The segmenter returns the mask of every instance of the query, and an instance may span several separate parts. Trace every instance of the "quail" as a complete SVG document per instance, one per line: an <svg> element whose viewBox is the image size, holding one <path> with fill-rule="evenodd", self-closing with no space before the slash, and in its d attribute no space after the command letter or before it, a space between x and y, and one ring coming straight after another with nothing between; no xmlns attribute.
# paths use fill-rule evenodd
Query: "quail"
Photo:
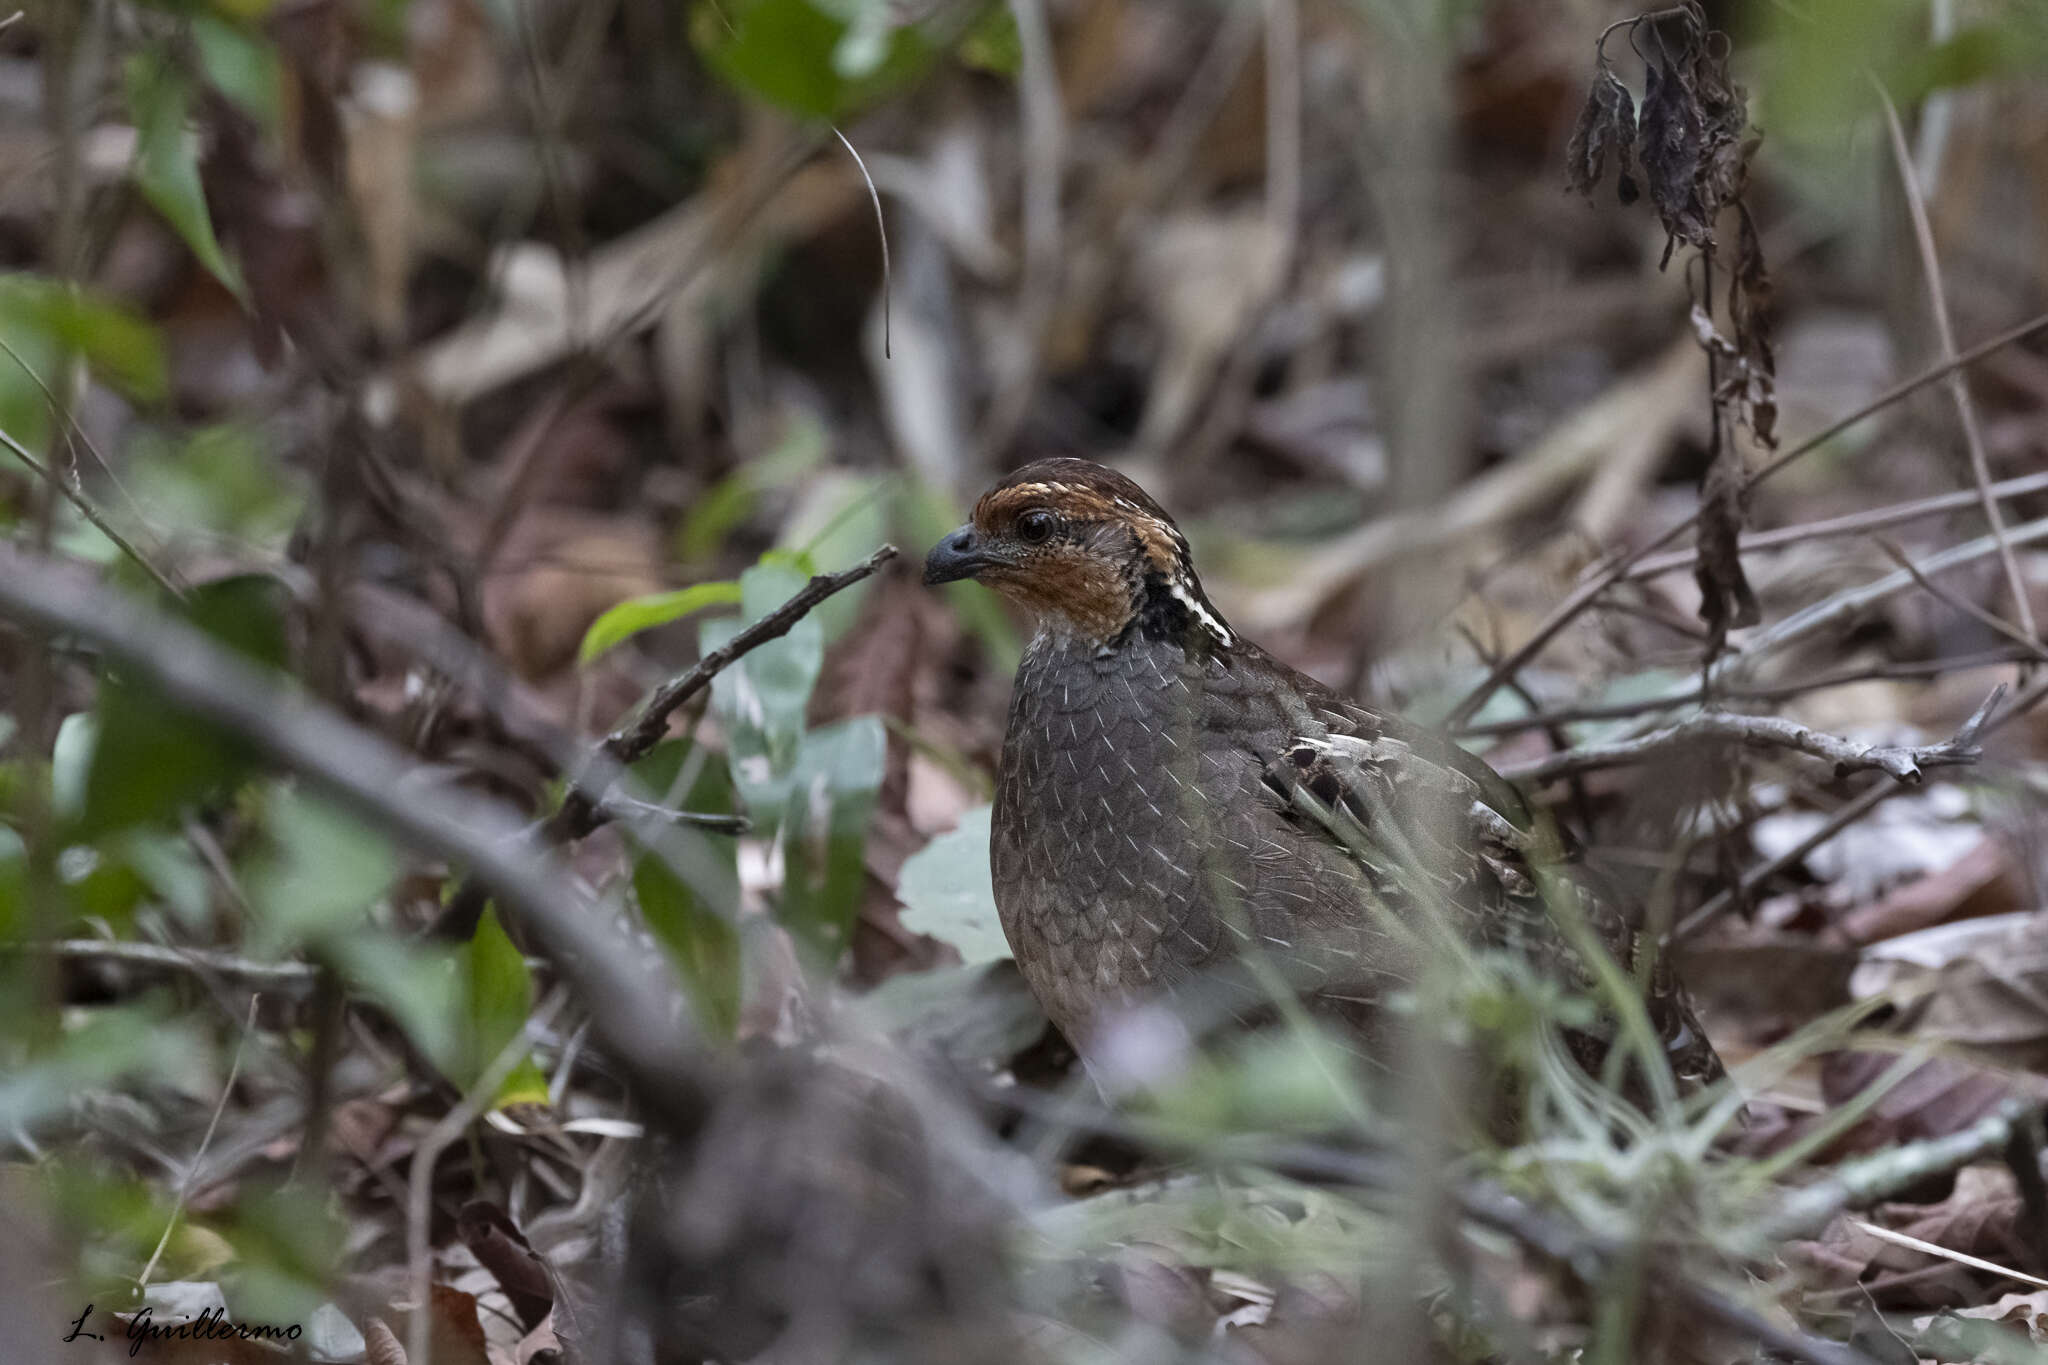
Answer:
<svg viewBox="0 0 2048 1365"><path fill-rule="evenodd" d="M1569 986L1590 986L1593 972L1575 945L1594 937L1626 972L1653 949L1619 897L1537 820L1512 784L1438 733L1348 700L1239 636L1207 598L1174 520L1130 478L1086 460L1055 458L1024 465L981 496L970 520L929 552L926 583L975 579L1024 609L1037 623L1016 674L992 813L991 864L997 910L1020 971L1048 1016L1092 1066L1122 1013L1160 1001L1226 1027L1273 998L1276 971L1291 992L1371 1045L1382 1034L1391 998L1416 979L1433 939L1516 956ZM1644 972L1646 1003L1680 1087L1695 1088L1722 1075L1720 1064L1677 984L1661 963ZM1565 1040L1580 1063L1597 1071L1613 1024L1575 1029ZM1581 934L1568 933L1555 907L1563 897Z"/></svg>

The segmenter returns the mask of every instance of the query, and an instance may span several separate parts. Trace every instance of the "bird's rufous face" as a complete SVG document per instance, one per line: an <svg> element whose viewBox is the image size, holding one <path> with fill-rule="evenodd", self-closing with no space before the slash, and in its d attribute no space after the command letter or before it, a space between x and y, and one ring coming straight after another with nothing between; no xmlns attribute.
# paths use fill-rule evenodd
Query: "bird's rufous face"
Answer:
<svg viewBox="0 0 2048 1365"><path fill-rule="evenodd" d="M980 498L970 521L937 544L927 559L925 582L938 583L973 578L1001 594L1049 625L1070 629L1100 642L1120 636L1142 612L1149 594L1164 593L1190 605L1201 601L1184 538L1163 511L1134 482L1108 469L1077 460L1051 460L1024 467Z"/></svg>

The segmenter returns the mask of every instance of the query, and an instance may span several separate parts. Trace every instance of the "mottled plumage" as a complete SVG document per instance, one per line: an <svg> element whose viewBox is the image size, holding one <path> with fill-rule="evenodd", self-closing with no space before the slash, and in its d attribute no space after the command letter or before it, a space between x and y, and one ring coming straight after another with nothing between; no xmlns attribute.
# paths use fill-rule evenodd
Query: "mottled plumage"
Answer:
<svg viewBox="0 0 2048 1365"><path fill-rule="evenodd" d="M1051 1018L1087 1057L1105 1019L1122 1008L1170 995L1202 1027L1256 1012L1270 997L1241 967L1250 951L1288 976L1295 990L1373 1039L1385 996L1415 975L1432 933L1466 945L1513 950L1550 974L1583 984L1590 976L1550 919L1542 893L1567 894L1624 967L1634 962L1637 934L1611 891L1565 859L1503 778L1441 736L1348 701L1238 637L1204 596L1182 534L1136 483L1099 465L1063 458L1030 464L987 492L969 523L932 550L927 581L974 577L1034 612L1039 623L1016 676L993 813L991 855L998 910L1021 971ZM1652 981L1651 1006L1682 1081L1718 1076L1719 1064L1668 973ZM1582 1059L1596 1060L1601 1041L1574 1040Z"/></svg>

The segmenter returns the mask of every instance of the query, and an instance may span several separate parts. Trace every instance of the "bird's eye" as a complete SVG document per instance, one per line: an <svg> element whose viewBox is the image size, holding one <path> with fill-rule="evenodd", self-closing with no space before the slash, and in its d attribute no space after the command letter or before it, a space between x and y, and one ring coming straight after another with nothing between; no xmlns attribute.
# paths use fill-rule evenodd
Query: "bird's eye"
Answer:
<svg viewBox="0 0 2048 1365"><path fill-rule="evenodd" d="M1020 515L1015 524L1015 534L1026 543L1037 544L1045 542L1053 533L1059 521L1053 513L1042 510L1031 510Z"/></svg>

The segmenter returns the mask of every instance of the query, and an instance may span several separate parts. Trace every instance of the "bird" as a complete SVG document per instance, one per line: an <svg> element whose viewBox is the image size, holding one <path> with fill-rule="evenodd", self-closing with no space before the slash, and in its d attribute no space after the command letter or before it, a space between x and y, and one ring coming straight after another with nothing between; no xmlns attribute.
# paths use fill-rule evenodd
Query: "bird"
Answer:
<svg viewBox="0 0 2048 1365"><path fill-rule="evenodd" d="M1190 1030L1230 1029L1273 1007L1275 980L1381 1064L1394 1036L1392 1001L1416 983L1432 950L1504 954L1569 987L1592 994L1597 951L1632 975L1642 963L1643 999L1681 1093L1717 1082L1725 1072L1683 991L1630 906L1499 773L1437 731L1349 699L1277 659L1234 629L1204 591L1187 540L1168 513L1130 477L1092 461L1066 457L1031 461L979 497L969 521L933 546L923 572L927 585L976 580L1023 610L1035 624L1014 679L991 816L990 867L997 913L1020 972L1048 1016L1093 1073L1109 1058L1119 1024L1152 1007L1185 1007ZM1597 1075L1616 1031L1612 1014L1565 1031L1569 1055Z"/></svg>

